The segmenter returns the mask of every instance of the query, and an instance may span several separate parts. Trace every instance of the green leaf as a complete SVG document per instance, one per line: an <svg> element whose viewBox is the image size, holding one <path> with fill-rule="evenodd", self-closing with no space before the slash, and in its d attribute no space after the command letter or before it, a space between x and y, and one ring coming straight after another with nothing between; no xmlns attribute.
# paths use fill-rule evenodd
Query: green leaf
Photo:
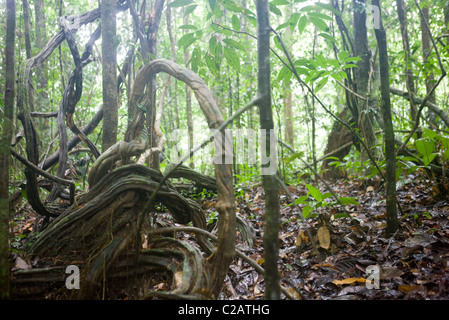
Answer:
<svg viewBox="0 0 449 320"><path fill-rule="evenodd" d="M269 3L276 6L283 5L289 5L290 3L289 1L285 0L274 0Z"/></svg>
<svg viewBox="0 0 449 320"><path fill-rule="evenodd" d="M279 82L284 81L284 84L289 84L292 76L292 72L287 66L283 66L280 71L278 75L277 80Z"/></svg>
<svg viewBox="0 0 449 320"><path fill-rule="evenodd" d="M301 16L300 20L299 18L298 26L298 30L300 34L302 33L305 28L307 24L307 17L305 16Z"/></svg>
<svg viewBox="0 0 449 320"><path fill-rule="evenodd" d="M240 43L232 39L228 38L222 40L225 44L236 49L241 50L244 52L246 52L246 50L244 46Z"/></svg>
<svg viewBox="0 0 449 320"><path fill-rule="evenodd" d="M328 31L329 29L325 21L322 19L316 16L309 16L310 21L319 29L323 31Z"/></svg>
<svg viewBox="0 0 449 320"><path fill-rule="evenodd" d="M269 4L269 10L273 13L279 16L282 16L282 14L281 10L274 5L273 6L270 2Z"/></svg>
<svg viewBox="0 0 449 320"><path fill-rule="evenodd" d="M320 190L313 186L309 184L306 184L306 188L307 188L310 194L313 198L319 202L321 202L323 199L323 195Z"/></svg>
<svg viewBox="0 0 449 320"><path fill-rule="evenodd" d="M289 163L296 159L300 158L304 156L304 152L301 151L301 152L296 153L291 156L287 158L283 158L282 161L286 163ZM286 70L291 72L287 67Z"/></svg>
<svg viewBox="0 0 449 320"><path fill-rule="evenodd" d="M297 24L300 17L300 14L298 13L294 13L290 18L288 24L289 22L290 30L293 31Z"/></svg>
<svg viewBox="0 0 449 320"><path fill-rule="evenodd" d="M275 45L278 49L282 51L283 50L282 45L278 37L276 36L274 36L274 41Z"/></svg>
<svg viewBox="0 0 449 320"><path fill-rule="evenodd" d="M196 74L198 71L198 67L201 61L201 49L198 47L197 47L193 50L190 62L191 64L191 68Z"/></svg>
<svg viewBox="0 0 449 320"><path fill-rule="evenodd" d="M339 53L338 56L339 60L344 61L350 54L350 53L346 51L343 51Z"/></svg>
<svg viewBox="0 0 449 320"><path fill-rule="evenodd" d="M423 131L423 137L426 138L431 139L435 139L438 135L439 134L435 131L430 129L425 128Z"/></svg>
<svg viewBox="0 0 449 320"><path fill-rule="evenodd" d="M198 5L192 5L188 7L187 7L184 13L184 16L186 16L194 11Z"/></svg>
<svg viewBox="0 0 449 320"><path fill-rule="evenodd" d="M347 64L342 67L343 69L354 68L358 68L358 66L354 64Z"/></svg>
<svg viewBox="0 0 449 320"><path fill-rule="evenodd" d="M339 197L339 200L343 205L347 205L351 204L356 205L360 205L354 198L346 197Z"/></svg>
<svg viewBox="0 0 449 320"><path fill-rule="evenodd" d="M319 81L315 90L315 92L317 92L323 88L327 83L328 81L328 77L325 77Z"/></svg>
<svg viewBox="0 0 449 320"><path fill-rule="evenodd" d="M303 217L306 218L308 217L313 210L313 208L311 206L307 205L303 208L302 213Z"/></svg>
<svg viewBox="0 0 449 320"><path fill-rule="evenodd" d="M226 60L231 67L238 72L240 71L240 61L239 57L236 52L232 49L230 47L226 46L225 48L224 46L224 56Z"/></svg>
<svg viewBox="0 0 449 320"><path fill-rule="evenodd" d="M209 49L211 53L215 56L217 55L217 40L216 36L212 36L209 41Z"/></svg>
<svg viewBox="0 0 449 320"><path fill-rule="evenodd" d="M173 8L185 6L192 3L194 1L192 0L176 0L172 2L168 5L171 7L175 7Z"/></svg>
<svg viewBox="0 0 449 320"><path fill-rule="evenodd" d="M220 76L219 70L218 69L216 65L216 63L213 57L208 53L205 56L205 58L206 64L209 70L215 77L219 78Z"/></svg>
<svg viewBox="0 0 449 320"><path fill-rule="evenodd" d="M321 54L317 54L319 55L316 55L315 59L319 66L323 67L321 68L326 68L327 66L327 62L326 58Z"/></svg>
<svg viewBox="0 0 449 320"><path fill-rule="evenodd" d="M278 32L283 29L287 27L288 25L289 27L289 22L286 22L276 27L276 31L278 31Z"/></svg>
<svg viewBox="0 0 449 320"><path fill-rule="evenodd" d="M435 158L437 154L433 153L434 149L435 149L435 145L434 141L425 139L419 139L415 141L415 144L419 153L423 156L423 162L425 166L429 165L434 159Z"/></svg>
<svg viewBox="0 0 449 320"><path fill-rule="evenodd" d="M325 3L315 2L315 5L330 11L335 14L339 16L341 16L341 13L336 9L332 6L328 4Z"/></svg>
<svg viewBox="0 0 449 320"><path fill-rule="evenodd" d="M415 144L419 153L423 156L427 156L431 154L433 151L435 147L435 143L433 141L425 139L419 139L415 141Z"/></svg>
<svg viewBox="0 0 449 320"><path fill-rule="evenodd" d="M332 42L337 42L337 40L332 36L326 33L320 33L319 36L323 37L323 38Z"/></svg>
<svg viewBox="0 0 449 320"><path fill-rule="evenodd" d="M296 199L295 200L295 204L299 205L309 203L308 198L308 196L301 196L300 198Z"/></svg>
<svg viewBox="0 0 449 320"><path fill-rule="evenodd" d="M216 0L209 0L209 4L211 8L212 11L214 11L216 3Z"/></svg>
<svg viewBox="0 0 449 320"><path fill-rule="evenodd" d="M325 20L332 21L333 19L333 18L325 14L318 12L311 12L307 15L312 16Z"/></svg>
<svg viewBox="0 0 449 320"><path fill-rule="evenodd" d="M241 27L240 20L236 15L233 15L232 18L232 25L234 30L239 31L240 31Z"/></svg>
<svg viewBox="0 0 449 320"><path fill-rule="evenodd" d="M239 13L243 11L242 7L234 2L235 1L229 0L222 0L220 1L225 8L233 12L237 12Z"/></svg>
<svg viewBox="0 0 449 320"><path fill-rule="evenodd" d="M317 9L317 7L313 5L309 5L311 6L306 6L300 9L300 11L307 12L309 12Z"/></svg>
<svg viewBox="0 0 449 320"><path fill-rule="evenodd" d="M336 81L341 82L342 80L341 76L339 74L333 73L335 74L331 74L331 77L335 79Z"/></svg>
<svg viewBox="0 0 449 320"><path fill-rule="evenodd" d="M327 59L327 63L332 66L336 68L339 68L340 66L340 64L338 60L336 59Z"/></svg>
<svg viewBox="0 0 449 320"><path fill-rule="evenodd" d="M184 48L184 50L194 42L198 39L195 37L195 33L188 33L184 35L179 39L178 44L179 46Z"/></svg>

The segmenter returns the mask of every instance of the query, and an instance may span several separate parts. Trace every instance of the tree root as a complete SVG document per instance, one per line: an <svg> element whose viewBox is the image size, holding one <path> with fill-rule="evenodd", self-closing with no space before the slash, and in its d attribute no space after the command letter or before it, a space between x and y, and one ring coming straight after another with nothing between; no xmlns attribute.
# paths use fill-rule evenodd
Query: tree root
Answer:
<svg viewBox="0 0 449 320"><path fill-rule="evenodd" d="M149 197L157 187L162 177L159 172L141 165L132 164L112 170L97 181L89 192L78 198L72 206L52 222L29 250L30 255L38 256L44 264L57 261L57 265L69 265L76 261L83 265L83 271L81 275L81 298L96 298L106 275L114 274L113 269L124 256L131 260L135 255L136 242L139 249L144 234L148 229L152 229L149 212L145 213L147 218L142 230L137 229L137 220ZM206 282L198 249L173 239L155 240L149 245L159 248L163 242L166 246L163 253L164 258L182 253L184 258L180 262L182 274L181 287L177 286L174 293L189 294L199 289L200 283ZM182 196L166 182L155 199L170 210L176 222L185 224L192 221L194 226L206 228L205 216L198 204ZM203 251L210 253L213 248L208 239L201 236L197 239ZM178 248L173 252L165 251L172 245ZM136 261L140 261L148 253L142 252ZM164 263L160 262L160 267L164 270Z"/></svg>

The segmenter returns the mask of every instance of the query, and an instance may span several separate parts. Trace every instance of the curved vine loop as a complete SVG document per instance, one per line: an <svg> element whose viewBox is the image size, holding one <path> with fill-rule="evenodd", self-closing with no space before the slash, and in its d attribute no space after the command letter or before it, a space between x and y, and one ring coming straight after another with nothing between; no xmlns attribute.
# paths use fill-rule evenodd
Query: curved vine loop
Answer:
<svg viewBox="0 0 449 320"><path fill-rule="evenodd" d="M102 176L115 167L118 160L125 164L130 157L143 153L148 147L147 139L143 136L146 116L144 109L140 105L146 103L146 88L154 75L163 72L183 82L192 89L211 130L216 129L225 122L221 112L205 82L196 73L173 62L165 59L154 59L141 69L136 76L130 97L130 124L125 135L125 141L120 142L109 149L95 161L89 179L90 188L100 180ZM209 290L215 297L220 292L224 278L235 253L234 247L236 234L235 199L232 175L232 164L227 164L225 159L230 157L227 152L231 151L227 148L216 149L215 164L215 174L217 186L217 204L216 208L219 214L218 225L218 243L216 251L207 259L209 275ZM230 137L226 137L226 132L222 129L220 141L230 141Z"/></svg>

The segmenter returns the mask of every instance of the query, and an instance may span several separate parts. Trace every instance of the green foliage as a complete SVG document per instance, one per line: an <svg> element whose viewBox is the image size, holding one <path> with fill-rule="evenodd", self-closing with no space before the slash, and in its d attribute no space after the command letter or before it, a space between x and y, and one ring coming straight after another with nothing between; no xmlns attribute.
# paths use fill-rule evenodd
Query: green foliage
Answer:
<svg viewBox="0 0 449 320"><path fill-rule="evenodd" d="M309 218L317 216L319 208L329 208L338 204L338 202L333 196L331 192L323 193L317 188L312 185L306 183L305 185L308 191L306 195L294 200L296 205L304 205L302 210L302 214L304 218ZM347 197L339 197L338 199L342 205L358 205L360 204L353 198ZM344 215L339 214L334 217L344 217ZM326 200L332 198L334 200Z"/></svg>

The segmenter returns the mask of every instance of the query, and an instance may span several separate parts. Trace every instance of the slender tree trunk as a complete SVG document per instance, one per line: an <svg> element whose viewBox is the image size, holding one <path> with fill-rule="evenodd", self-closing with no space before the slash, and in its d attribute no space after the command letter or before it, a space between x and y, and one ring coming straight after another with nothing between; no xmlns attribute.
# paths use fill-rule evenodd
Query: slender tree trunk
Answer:
<svg viewBox="0 0 449 320"><path fill-rule="evenodd" d="M265 192L265 203L266 205L264 239L263 239L265 254L265 298L271 300L280 299L280 287L279 283L280 277L277 265L279 250L279 229L280 209L278 196L279 194L279 186L275 177L277 166L276 152L271 152L273 147L277 147L270 144L272 136L275 136L271 102L270 67L270 51L269 47L270 39L270 32L268 2L265 0L257 0L256 5L258 25L257 29L258 39L257 47L258 51L258 97L261 101L258 103L262 133L262 140L265 140L265 147L262 143L262 159L267 158L268 162L262 165L262 175L263 185Z"/></svg>
<svg viewBox="0 0 449 320"><path fill-rule="evenodd" d="M45 16L44 9L45 9L44 5L44 1L40 0L34 0L35 16L35 45L38 51L39 51L45 46L47 37L46 32ZM47 87L48 83L48 79L46 73L46 62L42 62L41 66L37 67L36 71L37 79L37 90ZM47 97L46 92L42 92L42 97L46 99Z"/></svg>
<svg viewBox="0 0 449 320"><path fill-rule="evenodd" d="M398 228L397 208L396 203L396 166L395 143L391 111L391 107L389 81L389 66L387 48L386 34L383 26L381 17L379 17L380 21L380 27L375 29L376 38L378 43L379 49L380 78L381 84L381 99L382 97L381 107L384 123L384 139L386 163L386 206L387 232L392 235ZM372 0L373 5L378 7L380 12L381 8L378 0Z"/></svg>
<svg viewBox="0 0 449 320"><path fill-rule="evenodd" d="M188 138L189 136L188 143L188 147L189 153L193 148L193 127L192 106L192 99L191 88L188 86L186 86L186 110L187 118ZM187 48L184 52L185 64L186 64L186 66L190 59L190 54ZM189 19L187 14L185 17L184 15L184 23L185 25L189 24ZM190 168L194 168L193 158L190 158L189 163Z"/></svg>
<svg viewBox="0 0 449 320"><path fill-rule="evenodd" d="M5 57L5 81L4 114L0 116L1 126L2 130L0 144L0 299L5 299L9 298L10 292L10 280L9 249L9 228L10 208L8 199L9 195L9 164L11 141L13 133L13 120L14 108L15 86L15 40L16 18L16 5L14 0L6 0L6 34Z"/></svg>
<svg viewBox="0 0 449 320"><path fill-rule="evenodd" d="M403 0L396 0L398 17L399 19L401 31L405 60L405 67L406 83L407 91L412 98L415 93L415 88L413 78L413 72L411 59L410 52L410 45L408 33L407 18L407 13L404 4ZM416 106L411 97L410 99L410 117L412 122L415 122L416 118L417 111Z"/></svg>
<svg viewBox="0 0 449 320"><path fill-rule="evenodd" d="M27 0L22 0L23 13L24 27L25 35L24 33L25 39L25 45L26 57L27 59L31 58L32 54L31 50L31 46L30 31L31 27L30 20L29 8L29 4Z"/></svg>
<svg viewBox="0 0 449 320"><path fill-rule="evenodd" d="M361 131L367 145L370 148L375 145L375 137L372 122L372 118L370 115L369 92L370 65L371 53L368 44L366 21L367 17L365 7L365 0L353 0L354 12L354 56L360 56L361 60L357 62L358 68L355 69L356 92L360 95L369 99L367 101L356 97L356 106L358 110L358 127ZM361 148L362 161L368 159L365 148Z"/></svg>
<svg viewBox="0 0 449 320"><path fill-rule="evenodd" d="M106 150L117 142L118 110L117 83L117 66L116 49L117 45L116 30L116 0L103 0L101 4L101 22L102 44L102 60L103 106L104 117L103 124L102 149L102 153Z"/></svg>
<svg viewBox="0 0 449 320"><path fill-rule="evenodd" d="M423 62L425 65L429 63L429 56L431 52L431 37L429 27L429 6L424 6L422 9L421 23L422 41ZM434 84L435 76L434 78L434 73L430 71L432 69L429 67L425 67L425 73L426 93L428 94L432 91ZM435 92L434 92L429 100L431 102L435 104L436 103Z"/></svg>
<svg viewBox="0 0 449 320"><path fill-rule="evenodd" d="M45 45L47 41L44 7L44 1L40 0L34 0L35 18L35 46L37 51L41 51ZM47 90L41 90L48 86L47 66L47 62L43 61L41 65L36 68L36 94L35 98L36 105L41 106L48 106L48 95ZM49 126L50 122L47 118L43 120L43 129L46 130Z"/></svg>
<svg viewBox="0 0 449 320"><path fill-rule="evenodd" d="M284 93L284 112L283 116L284 116L285 131L284 136L285 134L285 140L290 146L294 147L294 138L293 121L292 98L292 94L291 83L288 83L285 88Z"/></svg>
<svg viewBox="0 0 449 320"><path fill-rule="evenodd" d="M292 101L293 96L291 84L291 81L288 81L288 83L284 83L285 88L283 94L284 109L283 116L283 123L285 128L284 135L285 142L286 142L292 147L294 147L294 137ZM291 46L292 40L292 30L289 25L285 30L283 40L287 47ZM292 7L293 6L289 5L286 11L286 17L291 16L292 14Z"/></svg>
<svg viewBox="0 0 449 320"><path fill-rule="evenodd" d="M157 35L159 27L165 0L155 0L148 14L148 23L149 25L147 34L148 50L150 60L157 57ZM154 124L156 116L156 90L157 84L155 74L148 87L148 95L150 100L147 109L147 125L151 146L154 147L158 146L157 136L154 131ZM155 152L151 156L149 165L153 168L158 169L160 168L160 164L159 153Z"/></svg>

